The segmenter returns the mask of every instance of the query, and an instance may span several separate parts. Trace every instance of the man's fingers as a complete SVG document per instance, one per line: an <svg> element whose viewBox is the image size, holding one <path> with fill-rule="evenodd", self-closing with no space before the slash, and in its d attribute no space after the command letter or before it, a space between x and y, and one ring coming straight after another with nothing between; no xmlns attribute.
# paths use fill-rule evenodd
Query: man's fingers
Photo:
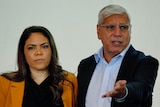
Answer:
<svg viewBox="0 0 160 107"><path fill-rule="evenodd" d="M116 97L123 96L123 94L125 94L126 85L127 81L125 80L121 80L117 81L114 87L114 89L103 95L102 98L107 97Z"/></svg>
<svg viewBox="0 0 160 107"><path fill-rule="evenodd" d="M115 85L123 85L121 86L126 85L127 81L125 80L120 80L118 81L117 81Z"/></svg>

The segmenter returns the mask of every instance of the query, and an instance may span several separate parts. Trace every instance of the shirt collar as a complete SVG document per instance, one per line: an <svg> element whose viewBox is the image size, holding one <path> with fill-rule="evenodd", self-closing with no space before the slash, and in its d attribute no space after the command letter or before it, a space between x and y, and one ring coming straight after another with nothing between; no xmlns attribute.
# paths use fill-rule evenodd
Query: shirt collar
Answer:
<svg viewBox="0 0 160 107"><path fill-rule="evenodd" d="M101 59L104 59L103 52L103 45L94 55L94 57L96 61L97 64ZM123 57L124 57L130 46L130 43L121 53L115 56L116 57L120 56Z"/></svg>

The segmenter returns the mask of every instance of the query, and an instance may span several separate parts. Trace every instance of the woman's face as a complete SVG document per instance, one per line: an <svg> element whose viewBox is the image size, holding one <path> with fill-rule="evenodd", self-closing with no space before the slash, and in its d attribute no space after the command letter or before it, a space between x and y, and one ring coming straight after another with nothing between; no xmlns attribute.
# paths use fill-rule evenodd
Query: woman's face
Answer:
<svg viewBox="0 0 160 107"><path fill-rule="evenodd" d="M48 40L42 33L36 32L35 33L31 33L30 37L26 40L24 47L24 52L25 58L28 64L31 71L48 71L48 66L50 62L51 58L52 51L51 50L50 44Z"/></svg>

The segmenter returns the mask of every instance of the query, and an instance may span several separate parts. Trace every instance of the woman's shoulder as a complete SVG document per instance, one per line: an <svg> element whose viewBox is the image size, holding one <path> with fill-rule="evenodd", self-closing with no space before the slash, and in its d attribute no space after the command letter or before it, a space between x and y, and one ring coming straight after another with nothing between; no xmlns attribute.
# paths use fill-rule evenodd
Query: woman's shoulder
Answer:
<svg viewBox="0 0 160 107"><path fill-rule="evenodd" d="M75 74L71 72L64 70L64 74L66 79L70 80L77 79Z"/></svg>
<svg viewBox="0 0 160 107"><path fill-rule="evenodd" d="M18 73L16 72L6 72L8 73L4 73L0 75L0 79L3 80L1 79L6 80L10 81L10 79L8 79L13 77Z"/></svg>
<svg viewBox="0 0 160 107"><path fill-rule="evenodd" d="M0 75L0 85L1 89L3 85L3 87L8 87L9 85L9 83L10 85L12 81L8 78L11 77L15 75L15 73L4 73Z"/></svg>
<svg viewBox="0 0 160 107"><path fill-rule="evenodd" d="M2 76L6 76L13 77L18 73L16 72L7 72L2 74L0 75Z"/></svg>
<svg viewBox="0 0 160 107"><path fill-rule="evenodd" d="M77 87L78 82L75 74L71 72L67 71L64 71L65 81L64 79L63 84L71 84L75 87Z"/></svg>
<svg viewBox="0 0 160 107"><path fill-rule="evenodd" d="M7 72L2 74L3 75L11 76L12 77L16 75L18 73L15 71L11 72Z"/></svg>

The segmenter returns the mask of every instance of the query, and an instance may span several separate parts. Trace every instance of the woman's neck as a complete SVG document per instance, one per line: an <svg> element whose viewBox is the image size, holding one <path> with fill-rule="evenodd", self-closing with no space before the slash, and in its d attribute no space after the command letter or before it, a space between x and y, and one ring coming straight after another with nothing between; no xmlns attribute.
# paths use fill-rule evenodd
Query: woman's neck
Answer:
<svg viewBox="0 0 160 107"><path fill-rule="evenodd" d="M33 71L35 72L31 71L31 77L39 86L49 75L48 71L35 71L37 72Z"/></svg>

